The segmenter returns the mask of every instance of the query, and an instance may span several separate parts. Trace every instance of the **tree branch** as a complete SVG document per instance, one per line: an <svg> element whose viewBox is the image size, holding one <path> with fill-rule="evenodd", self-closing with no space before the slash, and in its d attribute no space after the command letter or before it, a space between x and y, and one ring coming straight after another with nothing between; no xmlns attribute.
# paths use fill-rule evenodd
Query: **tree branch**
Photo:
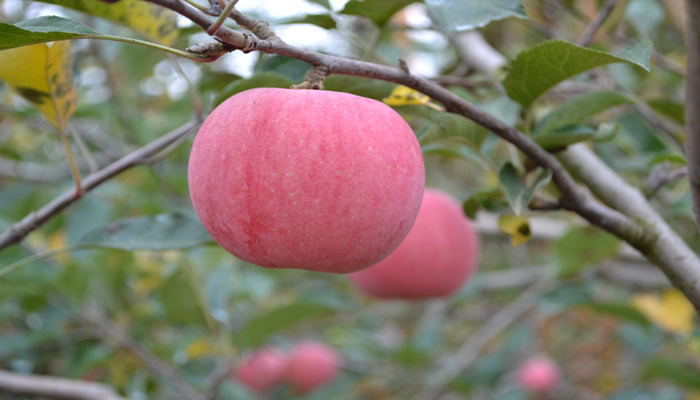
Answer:
<svg viewBox="0 0 700 400"><path fill-rule="evenodd" d="M118 395L111 387L97 383L34 375L26 375L14 373L8 371L0 370L0 392L8 392L16 395L48 397L48 398L70 400L128 400Z"/></svg>
<svg viewBox="0 0 700 400"><path fill-rule="evenodd" d="M700 3L696 0L687 0L687 47L686 94L685 114L686 124L686 149L690 186L696 223L700 228L700 50L697 46L700 46Z"/></svg>
<svg viewBox="0 0 700 400"><path fill-rule="evenodd" d="M428 380L424 389L416 396L416 400L431 400L439 396L443 386L452 380L475 361L481 351L491 340L514 322L536 304L537 298L552 287L552 280L541 280L527 289L513 301L501 309L492 317L455 352L450 356L440 362L434 375Z"/></svg>
<svg viewBox="0 0 700 400"><path fill-rule="evenodd" d="M589 44L593 38L597 30L598 30L619 0L608 0L601 6L597 15L585 29L576 41L576 45L585 46Z"/></svg>
<svg viewBox="0 0 700 400"><path fill-rule="evenodd" d="M182 137L187 135L202 122L198 119L194 119L143 147L124 157L82 180L82 191L78 196L73 189L64 193L37 211L31 213L23 219L13 225L0 235L0 250L21 240L31 232L39 227L76 201L84 194L107 180L132 167L144 163L150 157Z"/></svg>

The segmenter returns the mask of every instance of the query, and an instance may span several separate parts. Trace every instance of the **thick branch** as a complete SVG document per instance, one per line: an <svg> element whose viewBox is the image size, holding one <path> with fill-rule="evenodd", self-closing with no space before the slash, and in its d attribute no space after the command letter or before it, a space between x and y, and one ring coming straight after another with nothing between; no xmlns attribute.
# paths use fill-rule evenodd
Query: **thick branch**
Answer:
<svg viewBox="0 0 700 400"><path fill-rule="evenodd" d="M686 130L686 150L688 166L688 173L696 223L700 228L700 47L700 2L696 0L687 0L687 7L688 22L687 37L686 103L685 108Z"/></svg>
<svg viewBox="0 0 700 400"><path fill-rule="evenodd" d="M39 227L80 198L84 194L107 180L132 167L146 162L149 158L190 132L202 122L195 119L178 128L102 169L97 172L86 177L82 182L82 191L78 196L73 189L64 193L37 211L31 213L26 217L13 225L0 235L0 250L12 244L19 242L31 232Z"/></svg>
<svg viewBox="0 0 700 400"><path fill-rule="evenodd" d="M18 374L6 371L0 370L0 392L7 392L15 395L47 397L47 398L71 400L127 400L119 395L112 388L102 384L43 376Z"/></svg>

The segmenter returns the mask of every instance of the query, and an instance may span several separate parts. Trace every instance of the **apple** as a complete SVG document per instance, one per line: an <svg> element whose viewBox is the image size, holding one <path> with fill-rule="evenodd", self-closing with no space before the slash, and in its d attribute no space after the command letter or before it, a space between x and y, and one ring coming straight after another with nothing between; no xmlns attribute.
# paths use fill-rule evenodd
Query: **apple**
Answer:
<svg viewBox="0 0 700 400"><path fill-rule="evenodd" d="M341 358L335 350L325 344L313 342L302 342L295 347L290 357L289 365L287 371L287 380L297 393L307 393L329 383L335 379L339 372Z"/></svg>
<svg viewBox="0 0 700 400"><path fill-rule="evenodd" d="M535 357L528 360L520 366L517 372L517 380L524 388L532 392L544 394L553 390L560 383L561 375L559 368L555 362L546 357Z"/></svg>
<svg viewBox="0 0 700 400"><path fill-rule="evenodd" d="M465 216L460 203L449 194L433 189L426 189L418 217L409 234L395 251L384 260L366 270L348 275L351 281L360 291L374 297L388 299L411 299L416 300L449 296L462 287L478 266L480 250L480 241L479 236L472 222Z"/></svg>
<svg viewBox="0 0 700 400"><path fill-rule="evenodd" d="M247 357L241 361L235 371L235 378L251 390L257 392L262 393L283 381L286 375L289 360L287 356L279 351L272 349L261 349L254 354Z"/></svg>
<svg viewBox="0 0 700 400"><path fill-rule="evenodd" d="M413 132L406 122L391 108L377 101L349 94L329 91L258 88L236 94L218 106L204 122L194 142L190 157L188 174L190 194L196 213L207 230L222 247L240 259L268 268L291 268L338 273L356 272L375 264L390 254L409 232L419 210L424 184L424 166L420 147Z"/></svg>

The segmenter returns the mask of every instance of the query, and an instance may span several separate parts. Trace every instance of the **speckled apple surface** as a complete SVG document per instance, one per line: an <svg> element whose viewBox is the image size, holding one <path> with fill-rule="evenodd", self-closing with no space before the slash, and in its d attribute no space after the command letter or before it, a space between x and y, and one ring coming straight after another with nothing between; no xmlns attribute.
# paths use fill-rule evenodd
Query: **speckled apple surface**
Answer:
<svg viewBox="0 0 700 400"><path fill-rule="evenodd" d="M432 189L426 189L420 210L416 221L408 235L397 249L383 261L365 270L349 275L352 282L360 290L374 297L389 299L423 299L449 296L460 288L477 268L480 254L480 241L478 233L470 220L464 215L460 203L447 193Z"/></svg>
<svg viewBox="0 0 700 400"><path fill-rule="evenodd" d="M203 124L196 138L190 155L188 175L190 194L196 212L206 229L221 246L239 258L260 266L275 268L294 268L335 273L348 273L358 271L377 263L391 253L409 232L419 210L424 187L424 167L420 147L410 127L397 113L383 103L350 94L326 91L259 88L236 94L217 107Z"/></svg>

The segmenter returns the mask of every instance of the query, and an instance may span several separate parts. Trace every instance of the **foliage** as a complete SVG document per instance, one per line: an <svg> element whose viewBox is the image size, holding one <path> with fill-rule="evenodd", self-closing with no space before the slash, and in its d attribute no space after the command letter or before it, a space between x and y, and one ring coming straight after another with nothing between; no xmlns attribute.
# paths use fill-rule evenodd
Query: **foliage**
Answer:
<svg viewBox="0 0 700 400"><path fill-rule="evenodd" d="M345 370L332 385L301 397L282 386L272 398L406 399L427 388L429 378L443 373L444 363L539 278L550 282L521 317L488 338L473 362L442 387L453 398L527 399L529 394L516 387L512 373L528 357L546 352L563 370L563 384L552 398L611 399L697 399L700 375L695 355L700 345L692 305L618 239L562 211L544 212L530 208L542 201L555 204L559 194L550 181L553 176L480 125L403 86L361 77L330 75L324 87L386 102L410 123L424 151L427 185L444 189L464 201L464 211L478 222L482 235L481 266L474 278L454 298L422 303L373 301L352 290L345 277L301 271L263 269L236 259L215 244L193 214L187 190L187 163L191 140L178 141L147 165L135 166L93 190L19 244L0 250L0 269L33 257L33 261L0 277L0 369L103 382L130 398L166 399L178 396L169 382L131 352L95 331L91 312L97 310L199 390L204 390L218 365L265 345L289 350L297 342L318 339L343 354ZM605 2L584 0L532 1L504 0L351 0L343 3L309 0L279 19L267 18L276 32L316 32L294 39L305 47L394 66L404 56L412 73L424 74L507 124L529 134L535 142L554 153L575 143L586 143L628 182L643 188L652 169L667 162L674 168L686 165L681 146L684 118L682 64L686 54L672 0L621 0L587 48L573 44ZM90 173L89 163L102 167L191 120L201 102L204 114L237 92L258 87L288 87L301 81L309 65L283 56L235 52L207 65L173 58L160 51L131 44L87 39L102 36L142 39L179 50L208 39L198 27L178 26L176 14L144 1L48 0L38 3L7 0L0 4L0 177L0 230L5 230L74 186L56 127L68 129L83 177ZM511 59L501 83L467 68L448 37L479 26L487 41ZM686 181L676 181L660 189L652 204L694 249L700 248ZM231 379L220 386L221 399L251 399L255 397ZM241 0L252 16L280 15L257 3Z"/></svg>

